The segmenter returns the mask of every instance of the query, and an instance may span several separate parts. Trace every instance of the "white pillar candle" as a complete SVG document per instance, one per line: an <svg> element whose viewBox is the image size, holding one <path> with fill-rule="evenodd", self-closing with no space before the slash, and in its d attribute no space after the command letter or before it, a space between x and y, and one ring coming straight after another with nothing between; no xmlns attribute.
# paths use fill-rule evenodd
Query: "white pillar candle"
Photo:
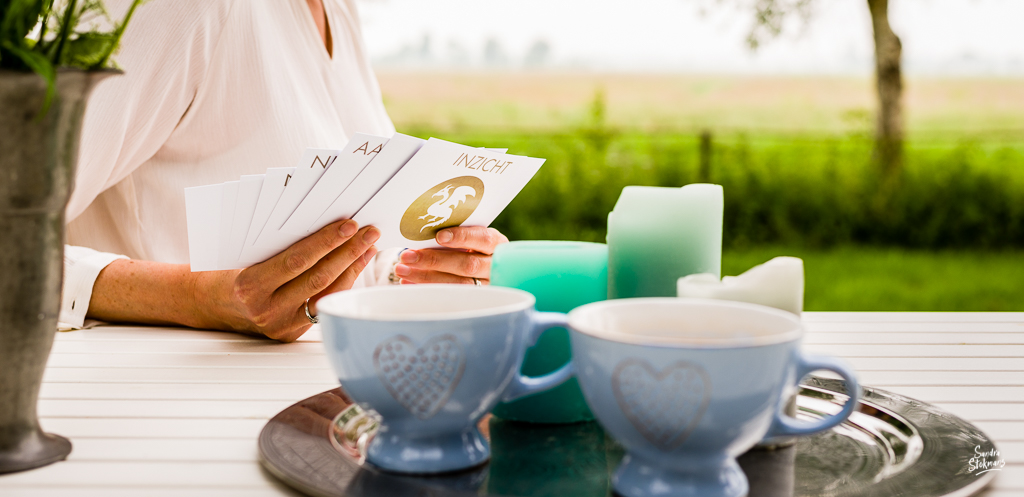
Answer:
<svg viewBox="0 0 1024 497"><path fill-rule="evenodd" d="M692 184L679 188L626 186L608 217L608 298L659 297L670 297L676 292L676 279L690 274L705 273L720 274L724 196L721 185L703 184Z"/></svg>
<svg viewBox="0 0 1024 497"><path fill-rule="evenodd" d="M804 276L803 263L801 259L793 257L777 257L767 262L754 267L739 276L727 276L719 280L716 275L708 273L690 275L677 279L677 296L682 297L703 298L738 301L759 304L777 308L799 315L803 310Z"/></svg>

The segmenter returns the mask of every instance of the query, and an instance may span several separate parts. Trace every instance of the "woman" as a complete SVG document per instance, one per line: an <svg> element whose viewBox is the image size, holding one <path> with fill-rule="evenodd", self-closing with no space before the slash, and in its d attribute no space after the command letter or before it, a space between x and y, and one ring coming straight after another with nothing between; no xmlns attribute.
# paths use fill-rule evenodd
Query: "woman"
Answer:
<svg viewBox="0 0 1024 497"><path fill-rule="evenodd" d="M80 328L86 318L231 330L287 341L296 340L315 320L315 301L329 293L388 281L470 283L487 280L494 246L508 240L495 230L476 226L439 231L437 243L452 250L423 250L375 254L376 227L357 227L353 221L337 221L265 262L241 271L189 272L183 188L237 179L242 174L260 174L270 167L290 166L305 147L340 148L355 131L387 136L394 132L363 46L353 0L282 0L267 2L240 0L152 0L138 10L125 33L117 60L126 73L101 85L91 98L84 124L76 188L67 210L68 230L61 323ZM119 0L108 6L115 14L127 7L128 0Z"/></svg>

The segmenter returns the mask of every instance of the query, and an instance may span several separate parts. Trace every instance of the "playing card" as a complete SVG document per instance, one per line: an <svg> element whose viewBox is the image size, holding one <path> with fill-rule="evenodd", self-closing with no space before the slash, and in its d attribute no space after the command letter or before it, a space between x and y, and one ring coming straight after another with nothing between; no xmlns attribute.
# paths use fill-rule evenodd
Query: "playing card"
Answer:
<svg viewBox="0 0 1024 497"><path fill-rule="evenodd" d="M310 226L345 192L352 182L377 155L387 149L388 139L383 137L356 133L337 158L323 174L281 227L280 232L289 235L296 235L300 238L306 236ZM323 226L318 226L314 231Z"/></svg>
<svg viewBox="0 0 1024 497"><path fill-rule="evenodd" d="M511 155L430 139L409 161L353 218L362 226L372 225L380 229L382 236L375 245L382 250L394 247L416 248L437 247L433 237L442 229L459 225L486 226L504 209L540 168L545 160L527 157Z"/></svg>
<svg viewBox="0 0 1024 497"><path fill-rule="evenodd" d="M185 196L190 265L192 271L206 271L218 269L218 259L219 237L221 226L221 212L223 204L223 184L216 184L189 188L184 189Z"/></svg>
<svg viewBox="0 0 1024 497"><path fill-rule="evenodd" d="M222 239L220 246L220 259L222 263L221 269L241 269L251 265L240 261L241 252L256 209L264 180L266 175L243 175L239 183L235 203L233 209L232 222L226 239ZM225 200L229 197L225 194Z"/></svg>
<svg viewBox="0 0 1024 497"><path fill-rule="evenodd" d="M264 227L286 186L295 172L295 168L269 168L266 174L261 188L256 207L251 220L239 260L240 263L251 265L265 260L275 253L267 254L266 250L260 251L255 245L256 239Z"/></svg>
<svg viewBox="0 0 1024 497"><path fill-rule="evenodd" d="M341 154L341 150L335 149L307 149L303 155L293 175L289 178L280 197L271 214L256 240L254 248L264 260L277 254L301 238L282 232L281 228L286 220L291 215L320 178L333 164Z"/></svg>
<svg viewBox="0 0 1024 497"><path fill-rule="evenodd" d="M310 233L318 230L330 223L342 219L350 219L407 163L426 142L422 139L402 134L396 133L388 142L384 148L362 171L352 182L342 195L335 200L312 225L308 226L306 231Z"/></svg>

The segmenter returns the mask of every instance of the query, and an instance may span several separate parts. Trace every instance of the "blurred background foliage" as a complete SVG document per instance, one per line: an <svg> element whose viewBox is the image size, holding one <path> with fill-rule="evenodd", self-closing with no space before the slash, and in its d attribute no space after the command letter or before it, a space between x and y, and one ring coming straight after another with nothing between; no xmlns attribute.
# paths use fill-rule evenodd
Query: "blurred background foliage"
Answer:
<svg viewBox="0 0 1024 497"><path fill-rule="evenodd" d="M722 184L726 192L723 274L737 274L776 255L794 255L806 259L808 310L1024 310L1024 118L1012 115L1016 107L1024 107L1024 92L1015 81L926 80L919 86L927 94L915 93L914 80L909 85L909 125L904 166L895 180L879 178L872 154L869 80L842 78L750 78L686 78L645 76L515 75L513 85L495 74L384 73L380 76L386 104L400 131L424 137L435 136L476 146L508 147L511 153L547 158L544 168L493 224L513 239L555 239L604 241L607 216L624 185L678 186L705 181ZM759 95L747 105L729 93L746 94L753 90ZM864 103L852 96L859 85L864 88ZM925 111L915 114L915 102ZM491 98L473 98L487 92Z"/></svg>

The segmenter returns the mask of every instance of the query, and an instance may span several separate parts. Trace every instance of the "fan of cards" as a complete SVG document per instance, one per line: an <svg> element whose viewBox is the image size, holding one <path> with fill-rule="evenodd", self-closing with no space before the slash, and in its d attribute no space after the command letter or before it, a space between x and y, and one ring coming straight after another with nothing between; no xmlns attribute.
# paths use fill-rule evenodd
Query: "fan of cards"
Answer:
<svg viewBox="0 0 1024 497"><path fill-rule="evenodd" d="M244 268L271 258L289 246L337 220L354 219L361 226L374 225L382 232L376 246L381 250L394 247L419 248L435 246L434 235L441 229L458 225L488 226L537 172L545 160L505 154L506 150L473 148L433 138L425 140L401 134L388 138L357 133L343 149L307 149L295 168L269 168L265 174L241 176L240 180L185 189L191 271L202 271Z"/></svg>

